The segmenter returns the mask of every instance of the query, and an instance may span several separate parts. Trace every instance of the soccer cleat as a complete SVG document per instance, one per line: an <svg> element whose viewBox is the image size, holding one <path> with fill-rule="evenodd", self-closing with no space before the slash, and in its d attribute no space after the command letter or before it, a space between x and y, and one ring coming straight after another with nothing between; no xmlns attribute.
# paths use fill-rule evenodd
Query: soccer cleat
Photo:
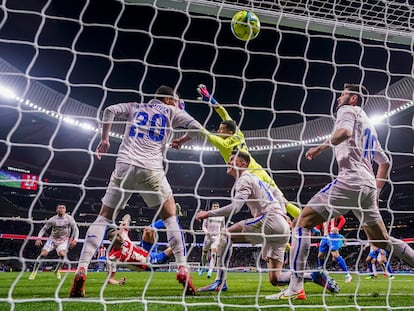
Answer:
<svg viewBox="0 0 414 311"><path fill-rule="evenodd" d="M371 279L376 279L379 277L376 275L371 275L364 278L368 280Z"/></svg>
<svg viewBox="0 0 414 311"><path fill-rule="evenodd" d="M217 292L221 292L220 291L226 292L228 291L228 287L227 286L226 281L222 282L221 283L221 284L215 288L216 293Z"/></svg>
<svg viewBox="0 0 414 311"><path fill-rule="evenodd" d="M322 271L316 271L311 274L312 280L315 283L320 285L328 290L333 293L339 293L340 289L337 284L335 280Z"/></svg>
<svg viewBox="0 0 414 311"><path fill-rule="evenodd" d="M390 275L389 278L390 279L394 279L396 277L394 275Z"/></svg>
<svg viewBox="0 0 414 311"><path fill-rule="evenodd" d="M207 278L211 278L212 274L212 271L208 271L207 276Z"/></svg>
<svg viewBox="0 0 414 311"><path fill-rule="evenodd" d="M222 280L216 280L216 281L204 287L198 289L198 292L215 291L227 291L228 289L225 281L223 285L222 284Z"/></svg>
<svg viewBox="0 0 414 311"><path fill-rule="evenodd" d="M37 273L36 272L32 272L29 277L29 280L34 280L36 277Z"/></svg>
<svg viewBox="0 0 414 311"><path fill-rule="evenodd" d="M349 283L352 282L352 276L349 274L348 273L345 277L345 283Z"/></svg>
<svg viewBox="0 0 414 311"><path fill-rule="evenodd" d="M85 291L84 287L86 282L86 272L84 267L80 268L78 273L75 274L69 296L71 298L81 297L85 297Z"/></svg>
<svg viewBox="0 0 414 311"><path fill-rule="evenodd" d="M306 299L306 295L304 289L301 289L301 290L297 292L290 290L287 288L278 293L279 294L270 295L266 296L265 299L272 300L289 300L287 299L294 300L304 300Z"/></svg>
<svg viewBox="0 0 414 311"><path fill-rule="evenodd" d="M60 280L61 278L61 273L57 270L53 272L56 278L56 279Z"/></svg>
<svg viewBox="0 0 414 311"><path fill-rule="evenodd" d="M177 279L179 283L181 283L186 290L186 295L189 295L196 296L197 290L193 284L192 282L192 278L189 273L187 269L183 266L180 266L177 273L176 278Z"/></svg>
<svg viewBox="0 0 414 311"><path fill-rule="evenodd" d="M118 285L124 285L126 282L126 277L121 277L119 281L118 280Z"/></svg>

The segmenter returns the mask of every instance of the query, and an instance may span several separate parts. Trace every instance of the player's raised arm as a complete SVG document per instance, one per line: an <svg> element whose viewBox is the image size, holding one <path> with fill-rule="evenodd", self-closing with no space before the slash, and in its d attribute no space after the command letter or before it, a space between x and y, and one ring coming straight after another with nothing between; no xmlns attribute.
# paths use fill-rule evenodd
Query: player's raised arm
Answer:
<svg viewBox="0 0 414 311"><path fill-rule="evenodd" d="M197 88L197 92L201 96L198 98L204 102L209 103L215 110L222 120L232 120L231 116L230 116L225 108L220 104L217 101L209 92L207 88L204 84L199 84Z"/></svg>
<svg viewBox="0 0 414 311"><path fill-rule="evenodd" d="M218 106L219 106L219 103L214 99L216 98L212 97L207 88L204 84L199 84L197 88L197 91L200 96L199 99L212 105L213 107Z"/></svg>

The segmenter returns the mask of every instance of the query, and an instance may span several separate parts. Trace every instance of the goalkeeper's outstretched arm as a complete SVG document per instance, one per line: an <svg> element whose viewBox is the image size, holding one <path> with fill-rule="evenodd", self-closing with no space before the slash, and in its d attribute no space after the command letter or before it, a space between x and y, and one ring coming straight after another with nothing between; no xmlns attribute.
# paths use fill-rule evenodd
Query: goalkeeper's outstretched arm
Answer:
<svg viewBox="0 0 414 311"><path fill-rule="evenodd" d="M231 116L230 116L225 108L212 96L211 95L208 90L206 86L202 84L198 84L197 91L201 97L198 98L204 102L206 102L212 106L224 122L225 119L226 120L232 120Z"/></svg>
<svg viewBox="0 0 414 311"><path fill-rule="evenodd" d="M215 110L219 115L223 121L228 120L232 120L231 117L223 106L219 104L217 100L210 94L207 88L204 84L199 84L197 88L197 92L199 93L201 100L210 104ZM288 201L286 205L286 210L289 215L295 218L299 215L301 210L293 204ZM218 139L210 134L211 135L207 136L211 144L219 149L225 147L226 140ZM238 128L237 128L235 133L240 136L245 137Z"/></svg>

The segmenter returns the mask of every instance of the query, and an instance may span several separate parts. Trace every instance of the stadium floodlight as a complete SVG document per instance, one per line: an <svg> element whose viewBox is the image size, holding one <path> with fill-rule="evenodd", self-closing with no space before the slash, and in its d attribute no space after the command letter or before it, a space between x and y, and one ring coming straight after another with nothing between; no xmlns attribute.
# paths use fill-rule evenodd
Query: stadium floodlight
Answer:
<svg viewBox="0 0 414 311"><path fill-rule="evenodd" d="M89 123L82 122L70 116L66 116L62 114L55 111L45 109L45 108L37 104L32 102L28 99L24 99L16 95L16 93L11 89L7 87L0 85L0 96L9 99L13 99L20 103L24 104L26 106L43 113L50 118L59 119L63 121L64 123L84 129L84 130L98 132L99 130L97 127ZM122 139L122 135L115 133L111 133L110 137L111 136L117 138Z"/></svg>
<svg viewBox="0 0 414 311"><path fill-rule="evenodd" d="M370 117L370 121L373 125L377 125L381 123L386 119L386 115L375 115Z"/></svg>
<svg viewBox="0 0 414 311"><path fill-rule="evenodd" d="M0 85L0 96L1 96L8 99L16 99L16 93L11 89L7 87Z"/></svg>
<svg viewBox="0 0 414 311"><path fill-rule="evenodd" d="M328 134L329 135L319 136L305 140L271 146L269 145L248 147L248 151L256 151L276 149L282 149L294 147L301 145L314 144L314 143L326 140L332 135ZM381 124L392 116L402 112L408 109L414 105L414 101L408 101L408 102L390 111L385 112L381 115L374 115L369 118L373 125L377 125ZM184 149L200 151L201 150L216 150L214 149L208 149L204 147L201 147L197 145L182 146L183 150ZM414 125L414 118L413 123Z"/></svg>
<svg viewBox="0 0 414 311"><path fill-rule="evenodd" d="M91 131L95 131L96 127L94 127L94 126L90 124L85 122L82 122L78 124L79 127L85 130Z"/></svg>

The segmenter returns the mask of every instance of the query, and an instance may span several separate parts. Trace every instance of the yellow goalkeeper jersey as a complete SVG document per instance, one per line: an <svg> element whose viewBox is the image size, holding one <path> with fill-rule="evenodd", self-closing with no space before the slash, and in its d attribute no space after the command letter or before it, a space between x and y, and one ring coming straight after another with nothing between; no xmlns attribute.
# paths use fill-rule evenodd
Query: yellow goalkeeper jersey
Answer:
<svg viewBox="0 0 414 311"><path fill-rule="evenodd" d="M248 167L249 171L260 178L260 179L276 188L281 192L279 188L276 184L273 179L263 168L250 154L248 151L247 145L245 141L244 135L238 127L236 131L232 136L223 138L216 135L212 134L206 130L200 133L206 137L210 144L217 148L227 164L231 156L233 150L239 150L248 153L250 156L250 163ZM214 106L214 108L221 118L223 120L232 120L225 108L220 105ZM300 209L291 203L287 202L286 209L289 215L295 218L299 215Z"/></svg>

